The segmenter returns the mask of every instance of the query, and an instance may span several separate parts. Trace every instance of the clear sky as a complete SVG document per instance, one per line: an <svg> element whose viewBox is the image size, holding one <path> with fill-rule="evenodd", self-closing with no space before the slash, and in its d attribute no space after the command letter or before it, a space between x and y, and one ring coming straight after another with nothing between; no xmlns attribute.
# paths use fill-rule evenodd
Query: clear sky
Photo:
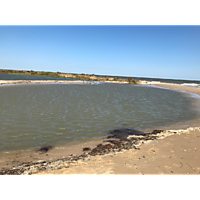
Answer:
<svg viewBox="0 0 200 200"><path fill-rule="evenodd" d="M200 26L0 26L0 69L10 69L63 72L72 73L84 73L91 74L114 75L142 77L170 78L187 79L193 79L200 80Z"/></svg>

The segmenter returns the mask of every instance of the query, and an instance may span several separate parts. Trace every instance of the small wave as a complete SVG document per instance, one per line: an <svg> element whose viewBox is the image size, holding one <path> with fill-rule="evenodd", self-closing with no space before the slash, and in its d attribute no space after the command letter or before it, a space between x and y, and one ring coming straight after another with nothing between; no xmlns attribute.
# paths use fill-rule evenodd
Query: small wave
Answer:
<svg viewBox="0 0 200 200"><path fill-rule="evenodd" d="M184 83L180 85L186 86L197 87L199 87L200 85L199 84L193 83Z"/></svg>
<svg viewBox="0 0 200 200"><path fill-rule="evenodd" d="M159 81L151 81L146 83L150 84L158 84L162 82Z"/></svg>

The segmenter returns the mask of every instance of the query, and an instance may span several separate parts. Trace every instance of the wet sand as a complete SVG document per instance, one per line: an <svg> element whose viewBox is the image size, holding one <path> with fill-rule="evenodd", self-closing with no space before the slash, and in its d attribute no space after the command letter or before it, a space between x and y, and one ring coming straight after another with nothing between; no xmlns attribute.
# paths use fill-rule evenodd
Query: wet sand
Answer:
<svg viewBox="0 0 200 200"><path fill-rule="evenodd" d="M99 155L89 158L91 159L76 162L72 162L52 170L48 171L46 170L33 173L31 174L44 175L54 175L62 174L60 175L79 174L200 174L200 160L198 147L200 143L200 129L190 129L187 131L183 131L179 134L165 135L168 136L163 139L158 139L142 144L140 144L139 149L133 149L122 152L115 153L99 156ZM72 152L75 154L82 154L82 147L90 147L92 148L102 141L97 141L95 142L82 144L82 146L74 146L70 149L63 148L51 150L45 154L39 154L35 152L31 155L27 151L27 155L21 156L19 162L26 161L34 162L32 161L51 160L49 159L56 160L70 156ZM154 84L155 86L169 88L189 92L200 95L200 88L195 88L172 84L165 84ZM187 128L192 126L197 127L200 125L200 119L185 124L185 127L181 126L181 128ZM14 167L18 165L16 161L17 161L16 153L7 165ZM180 129L179 124L172 127L175 129ZM4 168L6 162L2 161Z"/></svg>

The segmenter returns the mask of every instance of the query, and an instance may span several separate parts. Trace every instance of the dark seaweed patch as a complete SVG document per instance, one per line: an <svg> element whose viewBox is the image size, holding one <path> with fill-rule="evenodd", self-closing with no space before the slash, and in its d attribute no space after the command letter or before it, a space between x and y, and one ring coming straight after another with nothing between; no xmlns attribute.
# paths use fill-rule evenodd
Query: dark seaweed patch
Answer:
<svg viewBox="0 0 200 200"><path fill-rule="evenodd" d="M103 155L115 152L119 152L123 150L135 149L139 150L136 145L139 141L144 143L144 141L150 140L154 140L158 137L157 134L163 132L163 130L154 130L150 133L144 133L140 131L132 129L117 129L112 131L111 131L106 138L107 139L104 144L98 144L95 148L91 149L88 147L83 148L84 153L79 156L74 155L73 153L69 158L59 159L55 161L48 161L42 160L35 162L33 162L21 163L21 165L15 168L11 169L1 169L0 171L0 175L11 175L30 174L37 173L37 172L45 170L50 171L54 169L58 169L66 168L70 167L65 165L68 164L76 162L80 160L84 161L88 160L93 156L99 155ZM54 148L51 146L46 146L41 148L36 152L41 153L46 153L48 150ZM143 136L141 137L134 137L135 136ZM133 137L129 137L129 136L133 136Z"/></svg>
<svg viewBox="0 0 200 200"><path fill-rule="evenodd" d="M88 151L92 149L88 147L86 147L82 149L84 150L82 151Z"/></svg>
<svg viewBox="0 0 200 200"><path fill-rule="evenodd" d="M45 153L49 151L49 149L52 149L54 147L52 146L44 146L46 147L42 147L36 152L41 154L44 153Z"/></svg>

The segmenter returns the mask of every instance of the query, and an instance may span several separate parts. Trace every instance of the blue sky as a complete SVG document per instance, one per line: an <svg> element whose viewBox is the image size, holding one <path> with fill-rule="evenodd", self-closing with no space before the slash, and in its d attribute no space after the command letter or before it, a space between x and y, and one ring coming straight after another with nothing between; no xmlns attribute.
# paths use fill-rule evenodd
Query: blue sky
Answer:
<svg viewBox="0 0 200 200"><path fill-rule="evenodd" d="M200 80L200 26L0 26L0 69L36 70L37 71L55 71L74 73L80 73L110 75L116 75L142 77L173 78L184 79L193 79Z"/></svg>

